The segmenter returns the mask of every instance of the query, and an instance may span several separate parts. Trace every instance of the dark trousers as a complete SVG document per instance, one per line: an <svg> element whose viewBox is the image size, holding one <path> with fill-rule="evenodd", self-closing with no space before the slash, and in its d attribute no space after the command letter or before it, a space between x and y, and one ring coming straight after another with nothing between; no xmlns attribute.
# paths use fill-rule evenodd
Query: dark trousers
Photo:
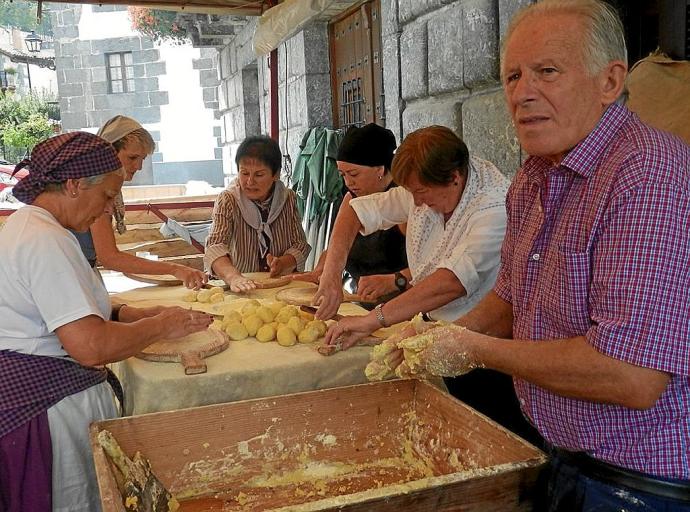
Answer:
<svg viewBox="0 0 690 512"><path fill-rule="evenodd" d="M462 376L444 379L450 394L493 420L524 439L538 447L542 447L543 440L536 429L526 420L521 411L514 389L512 377L496 371L485 369L478 369Z"/></svg>
<svg viewBox="0 0 690 512"><path fill-rule="evenodd" d="M690 512L690 503L637 490L585 474L582 468L565 459L552 451L550 460L542 476L542 502L538 503L535 510L539 512L606 512L610 511L641 512Z"/></svg>

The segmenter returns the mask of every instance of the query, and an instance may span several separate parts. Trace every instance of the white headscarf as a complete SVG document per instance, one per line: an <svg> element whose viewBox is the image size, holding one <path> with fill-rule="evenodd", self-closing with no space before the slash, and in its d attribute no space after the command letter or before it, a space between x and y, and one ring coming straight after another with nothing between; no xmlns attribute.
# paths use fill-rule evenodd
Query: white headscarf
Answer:
<svg viewBox="0 0 690 512"><path fill-rule="evenodd" d="M129 134L135 131L144 128L135 120L125 116L117 115L109 120L101 127L96 134L112 144Z"/></svg>
<svg viewBox="0 0 690 512"><path fill-rule="evenodd" d="M134 131L144 128L135 120L125 116L117 115L109 120L101 127L96 134L112 144L123 138ZM121 191L115 199L114 206L114 216L116 223L116 229L119 234L123 234L126 230L126 226L124 218L125 214L125 207Z"/></svg>

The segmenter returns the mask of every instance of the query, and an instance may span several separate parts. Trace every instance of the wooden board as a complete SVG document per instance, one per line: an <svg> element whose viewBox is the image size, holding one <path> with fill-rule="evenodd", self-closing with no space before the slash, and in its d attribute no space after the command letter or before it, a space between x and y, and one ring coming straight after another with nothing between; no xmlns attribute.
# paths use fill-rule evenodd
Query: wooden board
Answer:
<svg viewBox="0 0 690 512"><path fill-rule="evenodd" d="M543 453L459 401L425 383L408 380L367 384L103 421L91 424L90 433L104 512L124 512L115 481L102 449L94 440L102 428L111 431L126 453L142 452L163 484L182 501L180 512L220 510L235 512L290 510L368 512L532 511L531 493L541 465L547 460Z"/></svg>
<svg viewBox="0 0 690 512"><path fill-rule="evenodd" d="M122 273L127 277L134 280L146 283L159 285L160 286L175 286L182 285L183 281L171 275L160 275L144 274Z"/></svg>
<svg viewBox="0 0 690 512"><path fill-rule="evenodd" d="M185 374L190 375L207 372L207 367L203 359L219 353L227 349L229 343L227 336L222 332L211 328L205 331L198 332L177 340L156 342L137 354L138 358L155 362L179 362L184 366Z"/></svg>
<svg viewBox="0 0 690 512"><path fill-rule="evenodd" d="M304 287L288 288L278 291L275 298L289 304L301 306L302 305L311 305L315 294L318 288L315 286L302 286ZM344 293L344 302L355 302L372 303L372 301L363 300L360 296L348 293Z"/></svg>

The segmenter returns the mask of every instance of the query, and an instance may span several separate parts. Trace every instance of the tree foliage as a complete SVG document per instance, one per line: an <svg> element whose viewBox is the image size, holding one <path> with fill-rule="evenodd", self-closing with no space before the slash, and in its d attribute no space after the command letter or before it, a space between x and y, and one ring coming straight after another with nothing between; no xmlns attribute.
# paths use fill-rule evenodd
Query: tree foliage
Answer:
<svg viewBox="0 0 690 512"><path fill-rule="evenodd" d="M39 33L52 36L53 35L50 17L47 12L44 12L41 23L38 23L36 18L37 10L37 3L23 0L0 0L0 26L6 26L17 27L24 31L29 31L34 30Z"/></svg>
<svg viewBox="0 0 690 512"><path fill-rule="evenodd" d="M10 93L0 98L0 138L4 151L4 159L14 163L22 159L35 145L53 134L52 125L50 121L50 114L54 109L53 105L45 99L33 96L18 97Z"/></svg>

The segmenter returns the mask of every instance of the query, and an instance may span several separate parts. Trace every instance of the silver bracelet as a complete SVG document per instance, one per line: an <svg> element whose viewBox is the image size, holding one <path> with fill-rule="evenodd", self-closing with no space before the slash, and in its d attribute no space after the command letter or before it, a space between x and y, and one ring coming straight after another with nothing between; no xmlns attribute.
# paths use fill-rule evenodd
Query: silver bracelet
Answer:
<svg viewBox="0 0 690 512"><path fill-rule="evenodd" d="M374 311L377 319L379 323L382 327L389 327L386 323L384 315L382 310L383 306L386 303L382 303L375 306Z"/></svg>

